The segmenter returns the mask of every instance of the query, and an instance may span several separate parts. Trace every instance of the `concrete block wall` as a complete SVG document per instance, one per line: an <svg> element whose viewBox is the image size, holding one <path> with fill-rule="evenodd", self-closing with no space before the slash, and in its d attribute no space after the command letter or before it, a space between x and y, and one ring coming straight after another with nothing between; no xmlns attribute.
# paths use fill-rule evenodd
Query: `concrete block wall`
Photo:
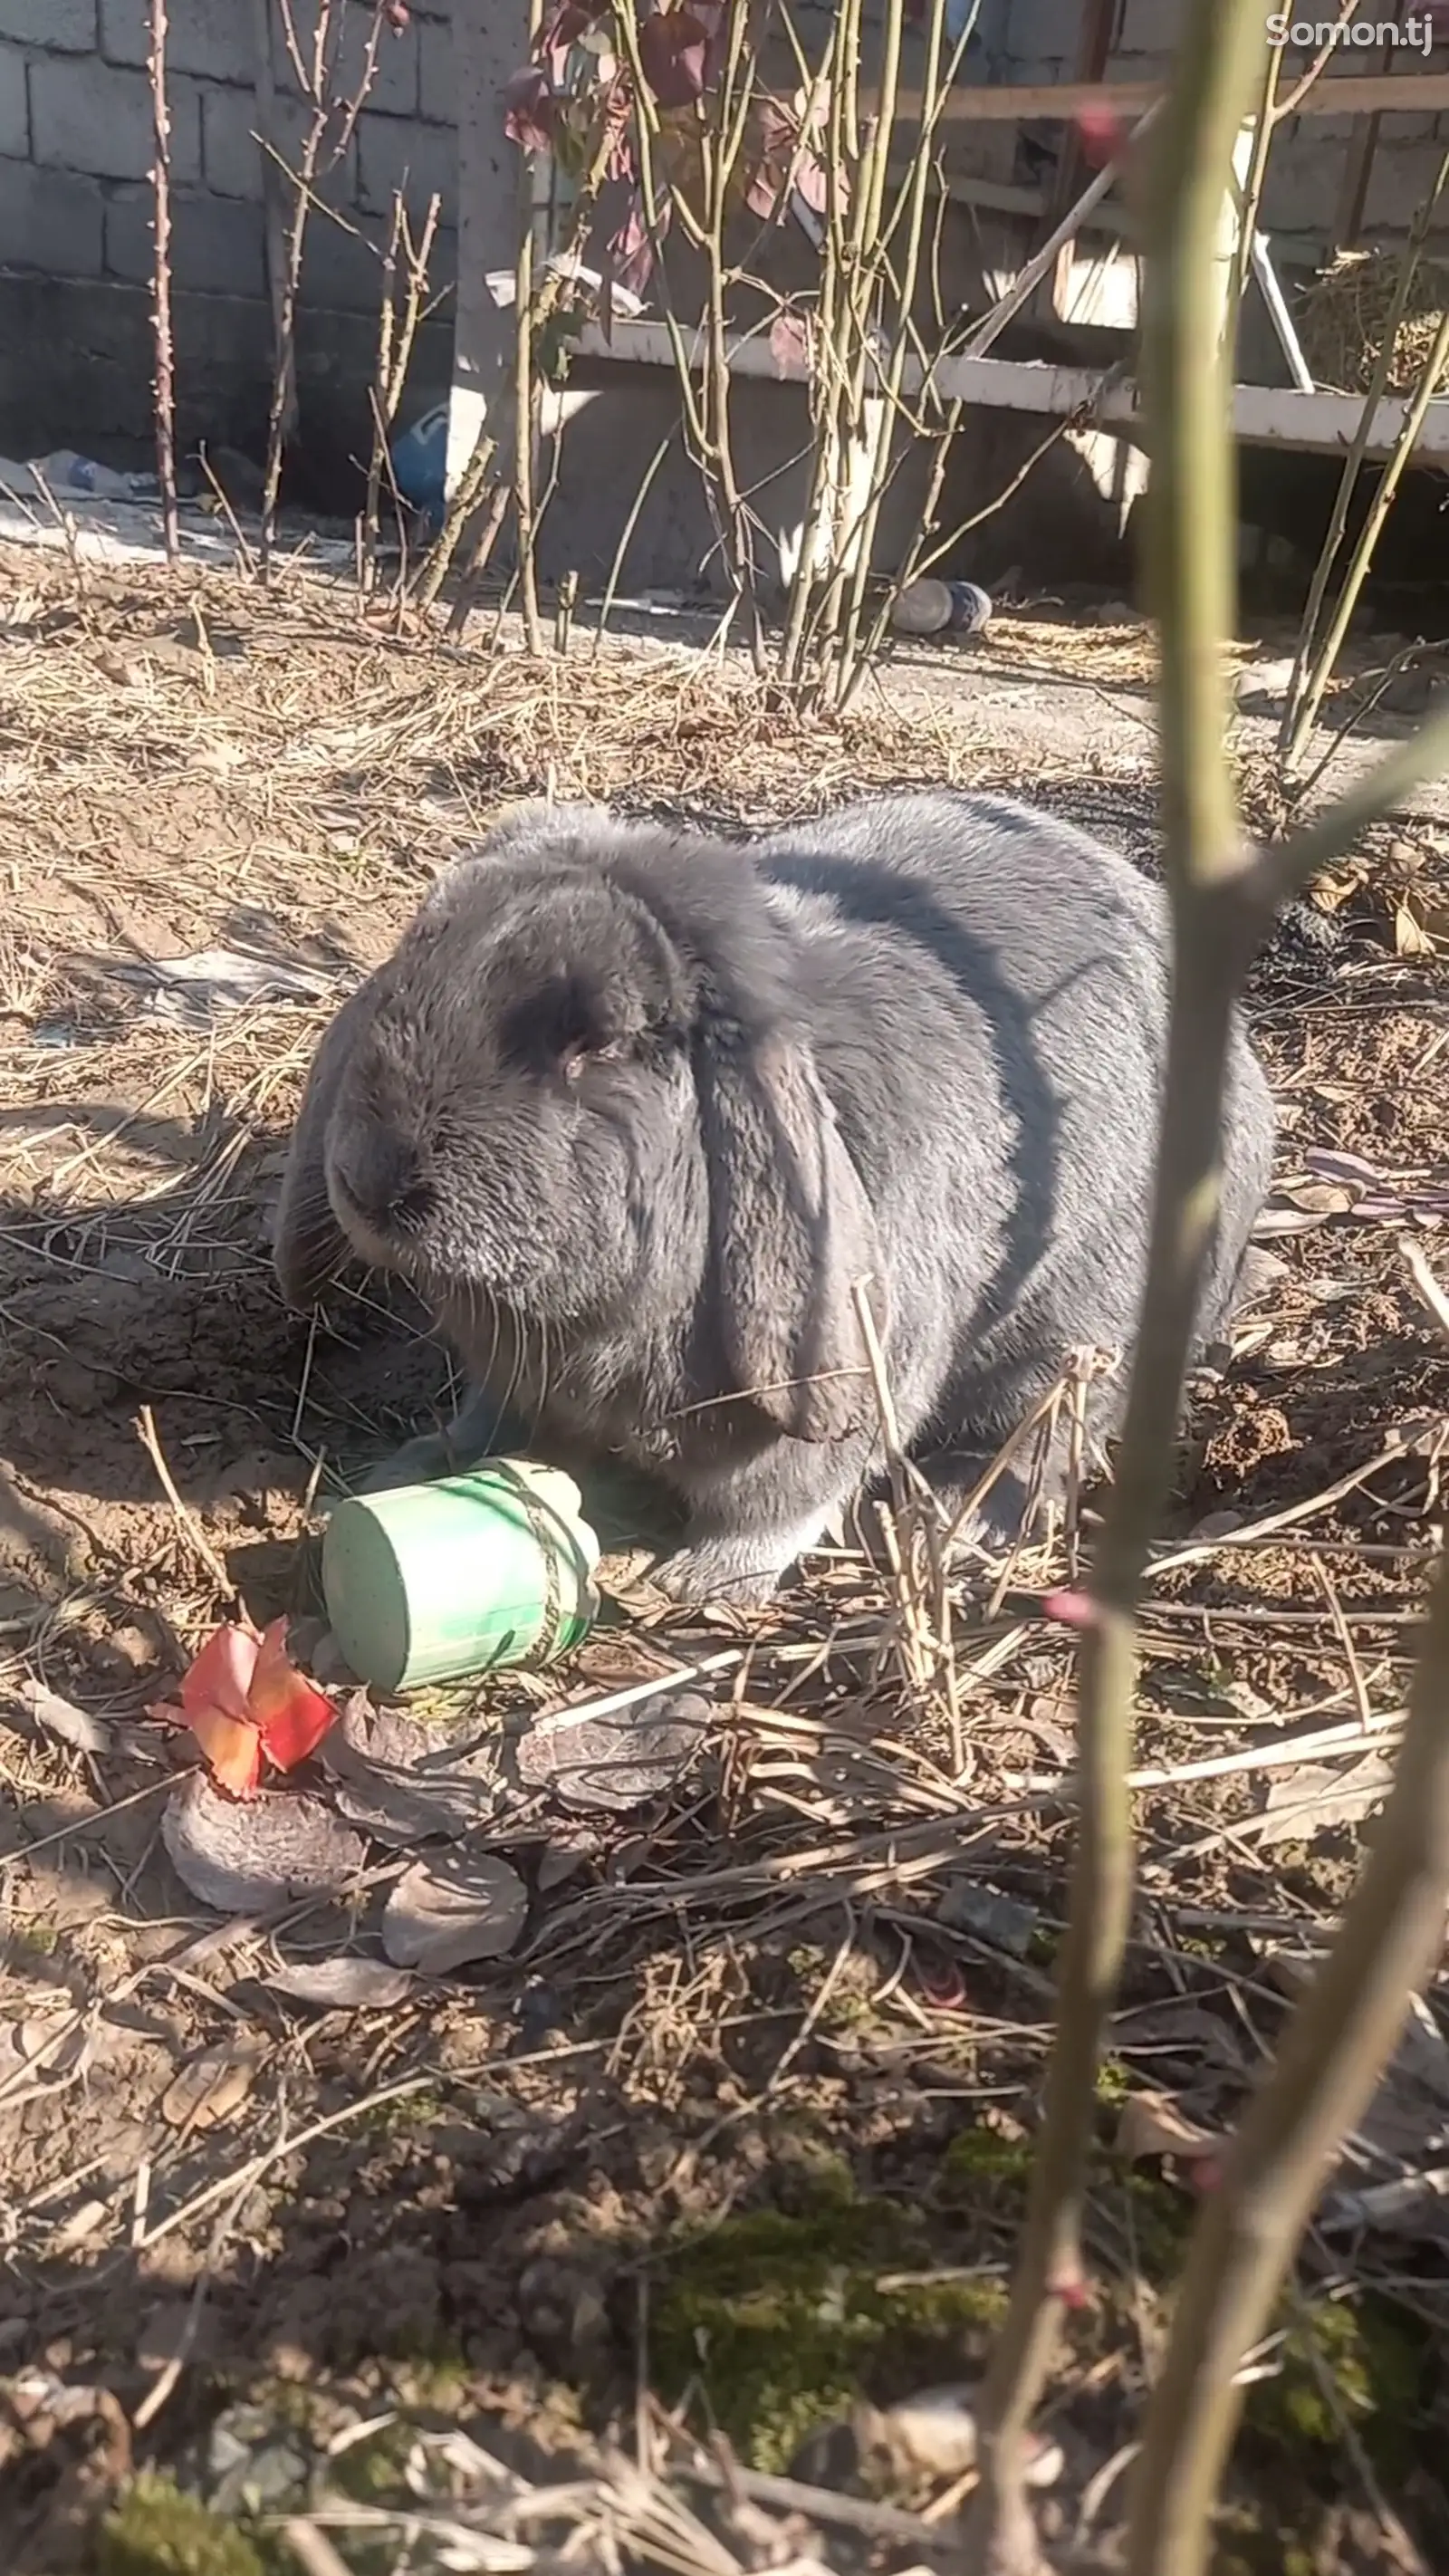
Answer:
<svg viewBox="0 0 1449 2576"><path fill-rule="evenodd" d="M140 285L150 277L149 182L153 153L146 0L0 0L0 272ZM303 300L344 311L374 312L379 296L377 250L397 187L420 214L434 190L443 201L433 280L450 284L456 265L456 147L450 69L452 35L447 0L422 0L402 33L383 33L374 84L351 146L318 189L349 229L312 214ZM254 23L248 0L172 0L168 67L177 290L252 300L265 296L262 150L256 138ZM307 120L295 76L278 32L278 148L293 166ZM338 86L351 93L360 77L371 12L349 2ZM294 19L306 55L315 0L294 0Z"/></svg>

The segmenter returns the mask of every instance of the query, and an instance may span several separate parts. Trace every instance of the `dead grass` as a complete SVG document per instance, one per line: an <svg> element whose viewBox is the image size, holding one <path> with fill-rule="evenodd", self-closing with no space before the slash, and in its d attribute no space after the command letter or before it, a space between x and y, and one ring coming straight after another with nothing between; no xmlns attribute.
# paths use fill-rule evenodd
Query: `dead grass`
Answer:
<svg viewBox="0 0 1449 2576"><path fill-rule="evenodd" d="M1326 388L1347 392L1368 392L1383 344L1402 260L1399 248L1369 248L1342 252L1302 291L1295 317L1300 342L1315 380ZM1443 263L1425 259L1419 264L1396 335L1385 386L1390 395L1412 393L1421 381L1443 313L1449 271Z"/></svg>
<svg viewBox="0 0 1449 2576"><path fill-rule="evenodd" d="M257 1616L302 1606L296 1545L329 1489L439 1400L446 1364L406 1308L359 1295L333 1335L309 1335L280 1310L265 1258L264 1206L307 1055L336 996L387 947L430 875L511 798L550 790L737 827L811 809L854 787L942 777L1029 792L1150 858L1151 780L1075 774L1044 745L1036 776L1003 778L946 705L804 724L736 673L641 647L537 665L390 633L299 587L262 609L242 584L28 565L0 640L0 1405L0 1690L5 1702L7 2053L0 2060L12 2305L0 2359L121 2407L130 2459L223 2486L198 2427L265 2387L263 2454L304 2379L335 2412L306 2435L332 2501L286 2505L347 2560L367 2534L411 2532L423 2564L531 2565L533 2508L464 2445L468 2410L532 2424L579 2385L592 2423L627 2427L637 2469L591 2450L575 2521L603 2565L672 2505L628 2478L714 2457L648 2412L650 2268L684 2231L755 2207L814 2208L801 2173L834 2156L855 2192L917 2203L931 2267L1000 2266L1011 2231L989 2194L941 2196L954 2147L1020 2150L1043 2060L1070 1819L1072 1632L1042 1615L1042 1592L1072 1571L1082 1531L942 1594L934 1534L904 1481L885 1572L838 1550L758 1621L670 1616L614 1558L615 1609L568 1673L512 1676L483 1696L498 1733L498 1804L485 1839L525 1871L532 1903L521 1952L480 1979L423 1983L385 2013L308 2010L268 1981L307 1962L375 1953L379 1906L402 1863L376 1845L353 1888L261 1923L204 1919L156 1841L175 1757L145 1712L238 1589ZM1375 878L1326 891L1345 927L1333 956L1275 948L1253 998L1284 1114L1277 1280L1225 1367L1199 1389L1175 1515L1150 1584L1137 1799L1144 1856L1136 1944L1104 2102L1100 2298L1056 2390L1074 2499L1123 2438L1163 2286L1140 2232L1186 2202L1167 2170L1147 2211L1112 2144L1115 2094L1148 2087L1221 2130L1278 2024L1294 1965L1325 1936L1400 1718L1442 1488L1449 1358L1397 1241L1412 1230L1444 1277L1443 851L1416 832L1419 946L1401 955ZM707 1760L634 1815L573 1817L512 1779L507 1748L542 1706L624 1690L672 1668L703 1668L719 1717ZM1342 2201L1433 2165L1449 2087L1429 2048L1396 2073L1334 2187ZM84 2466L51 2412L0 2428L22 2566L49 2575ZM1335 2230L1329 2202L1303 2277L1319 2293L1380 2282L1443 2328L1437 2235ZM149 973L147 962L217 948L316 982L217 1010ZM423 2444L382 2502L338 2504L334 2470L378 2414ZM716 2523L650 2541L659 2563L726 2571L764 2544ZM1324 2503L1318 2455L1269 2476L1284 2535ZM87 1750L36 1718L35 1684L63 1694L103 1731ZM1330 2509L1375 2519L1352 2467Z"/></svg>

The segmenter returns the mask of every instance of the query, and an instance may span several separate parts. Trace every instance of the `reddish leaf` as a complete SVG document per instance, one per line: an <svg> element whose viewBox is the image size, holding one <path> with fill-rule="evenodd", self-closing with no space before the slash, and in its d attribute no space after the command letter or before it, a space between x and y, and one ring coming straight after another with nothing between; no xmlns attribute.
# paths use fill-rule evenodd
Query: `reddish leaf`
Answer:
<svg viewBox="0 0 1449 2576"><path fill-rule="evenodd" d="M522 149L529 151L547 150L551 147L556 130L558 102L546 75L533 65L514 73L502 90L505 133Z"/></svg>
<svg viewBox="0 0 1449 2576"><path fill-rule="evenodd" d="M639 60L644 77L658 104L665 109L686 107L702 96L706 85L711 34L690 11L676 8L664 13L656 12L645 21L639 32Z"/></svg>
<svg viewBox="0 0 1449 2576"><path fill-rule="evenodd" d="M611 283L637 295L642 295L653 272L653 250L641 203L637 196L631 202L622 220L607 245L605 256L605 273ZM667 203L659 209L661 230L666 227L669 210Z"/></svg>
<svg viewBox="0 0 1449 2576"><path fill-rule="evenodd" d="M827 211L829 176L825 163L811 149L801 152L794 176L794 186L805 203L817 216L824 217ZM842 204L848 203L848 182L845 172L836 174Z"/></svg>
<svg viewBox="0 0 1449 2576"><path fill-rule="evenodd" d="M234 1718L216 1707L206 1707L189 1716L189 1726L219 1784L240 1798L250 1798L259 1786L262 1764L262 1738L256 1726Z"/></svg>
<svg viewBox="0 0 1449 2576"><path fill-rule="evenodd" d="M608 0L562 0L544 21L539 38L539 52L545 55L570 50L607 12Z"/></svg>
<svg viewBox="0 0 1449 2576"><path fill-rule="evenodd" d="M250 1632L234 1624L219 1626L190 1667L181 1684L181 1705L189 1722L210 1709L244 1722L249 1717L248 1694L258 1660L259 1642Z"/></svg>
<svg viewBox="0 0 1449 2576"><path fill-rule="evenodd" d="M409 28L411 21L408 0L385 0L384 15L388 24L395 33L401 34Z"/></svg>
<svg viewBox="0 0 1449 2576"><path fill-rule="evenodd" d="M285 1650L286 1621L278 1618L263 1633L249 1696L249 1711L259 1729L268 1760L283 1772L293 1769L313 1751L334 1722L336 1712L331 1701L295 1668Z"/></svg>
<svg viewBox="0 0 1449 2576"><path fill-rule="evenodd" d="M807 326L803 315L781 310L775 317L769 330L769 348L781 377L808 363L809 345Z"/></svg>

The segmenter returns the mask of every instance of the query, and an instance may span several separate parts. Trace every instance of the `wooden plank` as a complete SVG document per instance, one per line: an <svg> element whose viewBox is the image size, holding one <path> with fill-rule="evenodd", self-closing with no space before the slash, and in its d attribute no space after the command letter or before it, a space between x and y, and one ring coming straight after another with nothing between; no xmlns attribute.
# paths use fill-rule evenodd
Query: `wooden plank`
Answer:
<svg viewBox="0 0 1449 2576"><path fill-rule="evenodd" d="M1124 381L1104 388L1098 372L1034 362L958 356L941 359L934 372L935 390L946 400L1051 417L1082 412L1097 426L1140 438L1143 426L1134 386ZM1233 389L1233 425L1236 436L1249 444L1280 446L1305 453L1343 454L1355 436L1363 403L1359 395L1240 384ZM616 320L609 340L596 325L585 328L578 346L589 357L654 366L673 366L673 348L668 327L658 322ZM729 370L738 376L782 383L808 382L806 361L788 352L777 353L763 332L735 340L729 348ZM1431 402L1414 452L1420 464L1449 465L1449 399ZM1377 407L1368 451L1373 457L1389 454L1400 432L1409 399L1387 396ZM917 361L907 365L903 392L909 399L921 391L923 371ZM707 343L699 332L689 353L693 367L702 367Z"/></svg>
<svg viewBox="0 0 1449 2576"><path fill-rule="evenodd" d="M958 84L941 100L937 113L941 123L1037 119L1071 120L1087 109L1109 108L1129 117L1139 115L1166 93L1161 82L1122 80L1099 84L1067 83L1027 85ZM1325 75L1316 81L1293 112L1297 116L1353 115L1385 110L1440 113L1449 110L1449 73L1402 75ZM902 87L898 94L897 120L920 125L926 114L926 94L918 88ZM862 87L860 98L863 111L878 103L878 90Z"/></svg>

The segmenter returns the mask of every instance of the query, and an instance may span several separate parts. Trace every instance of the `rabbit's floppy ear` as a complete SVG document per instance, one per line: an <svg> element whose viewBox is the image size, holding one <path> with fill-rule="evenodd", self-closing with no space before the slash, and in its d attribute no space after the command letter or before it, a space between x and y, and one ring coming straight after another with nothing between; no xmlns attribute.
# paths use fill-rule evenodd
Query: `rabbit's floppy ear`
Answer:
<svg viewBox="0 0 1449 2576"><path fill-rule="evenodd" d="M288 1304L301 1310L311 1307L347 1260L349 1247L330 1205L326 1175L327 1130L371 993L371 978L343 1006L330 1023L315 1053L292 1135L274 1222L272 1263Z"/></svg>
<svg viewBox="0 0 1449 2576"><path fill-rule="evenodd" d="M700 1065L700 1098L709 1186L718 1323L727 1370L737 1389L787 1435L818 1444L863 1431L875 1416L875 1399L854 1291L866 1283L879 1328L885 1313L884 1283L874 1221L806 1045L773 1035L757 1043L704 1044Z"/></svg>

